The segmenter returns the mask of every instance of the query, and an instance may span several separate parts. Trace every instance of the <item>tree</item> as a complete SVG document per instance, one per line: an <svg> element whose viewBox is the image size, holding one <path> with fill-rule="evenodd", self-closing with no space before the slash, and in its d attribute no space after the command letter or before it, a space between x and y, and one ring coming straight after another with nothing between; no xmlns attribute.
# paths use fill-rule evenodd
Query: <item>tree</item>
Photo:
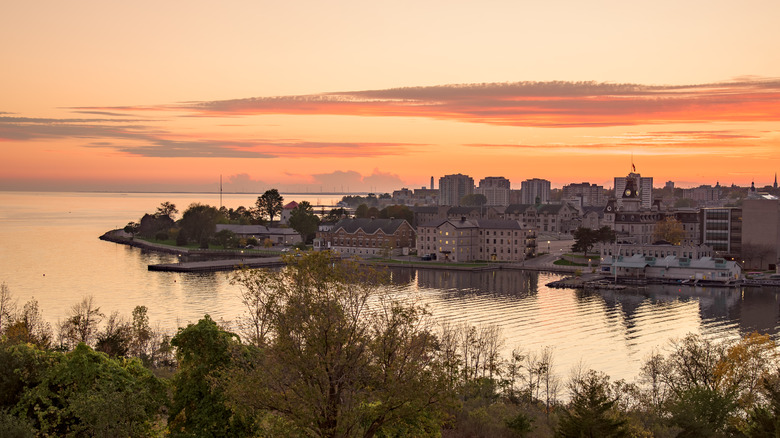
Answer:
<svg viewBox="0 0 780 438"><path fill-rule="evenodd" d="M571 250L578 252L583 252L585 257L592 248L598 241L598 236L596 232L589 228L579 227L573 232L574 242Z"/></svg>
<svg viewBox="0 0 780 438"><path fill-rule="evenodd" d="M22 311L14 318L6 329L5 334L11 343L29 343L44 349L50 348L52 338L52 330L50 324L44 320L42 313L39 309L37 300L33 298L23 306Z"/></svg>
<svg viewBox="0 0 780 438"><path fill-rule="evenodd" d="M440 432L441 404L448 395L436 352L437 338L428 328L428 313L417 305L399 302L379 293L379 286L386 275L351 261L340 261L324 251L288 259L289 265L282 271L257 271L244 286L256 289L263 297L258 316L264 327L265 348L255 350L250 360L239 370L231 372L231 404L262 419L271 412L291 428L289 435L331 437L372 436L405 430L413 436ZM420 425L439 424L432 432L425 432Z"/></svg>
<svg viewBox="0 0 780 438"><path fill-rule="evenodd" d="M84 343L90 346L98 330L98 326L105 316L104 314L100 312L100 308L95 306L92 295L82 298L82 301L72 306L69 315L61 327L62 337L71 344Z"/></svg>
<svg viewBox="0 0 780 438"><path fill-rule="evenodd" d="M16 309L17 305L6 283L2 283L0 286L0 336L4 333L7 327L16 316Z"/></svg>
<svg viewBox="0 0 780 438"><path fill-rule="evenodd" d="M308 201L301 201L292 211L289 221L290 227L300 234L305 243L310 243L316 234L320 221L318 217L314 213L314 211L311 205Z"/></svg>
<svg viewBox="0 0 780 438"><path fill-rule="evenodd" d="M369 217L368 212L369 208L367 204L361 204L356 208L354 216L356 218L365 218Z"/></svg>
<svg viewBox="0 0 780 438"><path fill-rule="evenodd" d="M132 356L141 359L145 365L149 363L150 349L150 343L154 335L149 323L149 319L147 313L148 310L146 306L139 305L135 307L132 313L132 321L130 327L131 337L129 352Z"/></svg>
<svg viewBox="0 0 780 438"><path fill-rule="evenodd" d="M126 357L129 351L131 340L131 327L124 319L119 316L118 312L114 312L108 317L104 329L96 335L96 343L95 350L105 353L110 357Z"/></svg>
<svg viewBox="0 0 780 438"><path fill-rule="evenodd" d="M595 230L584 227L579 227L574 231L573 236L575 241L571 249L576 252L583 252L585 257L587 257L588 253L596 243L614 241L616 232L607 226L605 226Z"/></svg>
<svg viewBox="0 0 780 438"><path fill-rule="evenodd" d="M571 401L561 417L556 436L568 438L591 437L625 437L629 436L625 414L620 412L617 402L617 397L613 395L610 386L609 379L606 375L590 370L584 375L575 377L569 385L571 393Z"/></svg>
<svg viewBox="0 0 780 438"><path fill-rule="evenodd" d="M674 245L679 245L685 236L685 232L681 222L673 217L670 216L656 223L653 233L653 241L666 241Z"/></svg>
<svg viewBox="0 0 780 438"><path fill-rule="evenodd" d="M179 367L173 378L173 400L170 408L169 427L172 437L233 436L244 435L246 424L225 405L225 392L221 384L221 374L233 361L232 354L239 345L238 335L220 329L208 314L196 324L190 324L185 328L181 328L171 341L176 350Z"/></svg>
<svg viewBox="0 0 780 438"><path fill-rule="evenodd" d="M264 194L257 198L256 205L258 211L261 217L269 216L269 222L273 222L274 217L283 210L283 198L279 193L277 189L269 189Z"/></svg>
<svg viewBox="0 0 780 438"><path fill-rule="evenodd" d="M122 230L126 233L131 234L131 238L134 238L134 235L139 232L140 225L139 223L132 221L131 220Z"/></svg>
<svg viewBox="0 0 780 438"><path fill-rule="evenodd" d="M181 221L182 232L184 232L187 238L195 241L202 245L207 245L209 238L216 232L216 224L220 214L218 210L214 207L193 202L183 214Z"/></svg>
<svg viewBox="0 0 780 438"><path fill-rule="evenodd" d="M214 236L215 241L225 249L236 246L237 240L235 233L227 229L223 229L216 233Z"/></svg>
<svg viewBox="0 0 780 438"><path fill-rule="evenodd" d="M410 223L413 223L414 213L407 206L403 205L391 205L380 210L379 215L380 218L388 218L403 219Z"/></svg>
<svg viewBox="0 0 780 438"><path fill-rule="evenodd" d="M171 219L174 219L176 214L179 212L175 205L175 204L166 201L161 203L157 210L155 214L157 216L165 216Z"/></svg>
<svg viewBox="0 0 780 438"><path fill-rule="evenodd" d="M329 211L322 219L323 222L337 222L343 218L349 218L349 211L342 207L334 208Z"/></svg>
<svg viewBox="0 0 780 438"><path fill-rule="evenodd" d="M470 194L463 196L460 200L459 205L466 206L472 206L479 207L487 204L487 197L483 194Z"/></svg>
<svg viewBox="0 0 780 438"><path fill-rule="evenodd" d="M151 435L165 401L165 386L136 360L129 361L113 359L94 351L82 343L73 351L66 354L44 372L40 383L25 391L15 409L32 421L42 436L146 437Z"/></svg>

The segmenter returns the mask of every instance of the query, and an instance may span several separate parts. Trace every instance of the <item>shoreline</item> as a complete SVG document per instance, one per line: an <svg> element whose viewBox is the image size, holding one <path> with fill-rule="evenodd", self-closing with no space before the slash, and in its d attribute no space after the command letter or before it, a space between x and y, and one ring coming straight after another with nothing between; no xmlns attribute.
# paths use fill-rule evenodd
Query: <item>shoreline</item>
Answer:
<svg viewBox="0 0 780 438"><path fill-rule="evenodd" d="M121 244L146 250L179 255L194 255L218 257L235 256L235 258L225 259L148 265L148 271L167 272L180 272L184 273L230 271L244 267L251 268L281 267L285 265L280 256L246 253L239 249L231 250L177 248L130 238L121 230L112 230L101 235L99 239L117 244ZM390 268L403 268L477 272L503 270L512 270L546 272L568 275L565 279L547 285L552 287L591 288L594 283L600 280L611 280L612 277L597 273L582 273L582 277L589 280L583 281L572 275L578 270L583 271L583 266L561 266L555 265L529 266L524 263L489 263L483 266L474 266L440 263L430 264L426 262L407 260L370 260L362 259L360 263L375 265ZM695 287L722 287L727 288L750 287L780 287L780 281L758 280L743 280L727 284L714 282L683 283L678 281L664 281L660 279L639 280L618 278L617 285L637 285L662 284Z"/></svg>

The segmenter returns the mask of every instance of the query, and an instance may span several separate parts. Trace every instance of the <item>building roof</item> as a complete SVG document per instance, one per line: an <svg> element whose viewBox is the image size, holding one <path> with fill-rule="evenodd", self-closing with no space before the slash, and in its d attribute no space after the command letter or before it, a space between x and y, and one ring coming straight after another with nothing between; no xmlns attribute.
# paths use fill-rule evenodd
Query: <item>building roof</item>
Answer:
<svg viewBox="0 0 780 438"><path fill-rule="evenodd" d="M459 220L455 219L440 218L435 220L419 225L419 227L432 227L436 228L446 223L450 223L452 225L456 228L477 228L478 226L476 220L464 219Z"/></svg>
<svg viewBox="0 0 780 438"><path fill-rule="evenodd" d="M469 214L475 211L479 212L481 207L469 206L458 206L456 207L452 207L446 211L448 215L456 215Z"/></svg>
<svg viewBox="0 0 780 438"><path fill-rule="evenodd" d="M514 220L490 219L480 219L474 221L479 228L486 229L509 229L522 230L523 228L518 221Z"/></svg>
<svg viewBox="0 0 780 438"><path fill-rule="evenodd" d="M407 221L403 219L392 219L370 218L358 218L354 219L343 219L336 223L332 230L334 233L341 229L350 234L356 233L359 229L368 234L374 234L380 230L385 234L392 235Z"/></svg>
<svg viewBox="0 0 780 438"><path fill-rule="evenodd" d="M296 208L298 205L298 203L294 201L291 201L282 208L286 210L291 210Z"/></svg>

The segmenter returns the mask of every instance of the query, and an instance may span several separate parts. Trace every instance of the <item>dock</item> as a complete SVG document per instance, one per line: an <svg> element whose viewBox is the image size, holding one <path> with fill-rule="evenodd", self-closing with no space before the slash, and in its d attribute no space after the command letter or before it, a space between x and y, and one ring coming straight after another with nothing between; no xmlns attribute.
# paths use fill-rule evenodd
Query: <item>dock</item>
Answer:
<svg viewBox="0 0 780 438"><path fill-rule="evenodd" d="M230 271L242 268L268 268L285 266L285 262L281 261L281 257L263 257L261 258L247 258L223 260L216 260L176 263L148 265L148 271L189 273L194 272L207 272Z"/></svg>

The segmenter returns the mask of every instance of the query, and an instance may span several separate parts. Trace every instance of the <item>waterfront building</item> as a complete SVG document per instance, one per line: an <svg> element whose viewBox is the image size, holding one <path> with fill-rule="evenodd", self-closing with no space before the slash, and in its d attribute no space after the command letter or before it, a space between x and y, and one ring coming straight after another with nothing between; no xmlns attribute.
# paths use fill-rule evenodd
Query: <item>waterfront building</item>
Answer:
<svg viewBox="0 0 780 438"><path fill-rule="evenodd" d="M742 209L738 207L723 207L721 208L704 208L700 210L700 225L701 229L700 233L702 243L713 248L713 249L719 256L731 259L740 259L742 242Z"/></svg>
<svg viewBox="0 0 780 438"><path fill-rule="evenodd" d="M470 219L463 217L459 219L443 219L418 226L417 252L419 256L433 255L438 260L444 260L456 262L487 261L521 262L527 257L535 254L536 248L536 233L532 230L524 229L518 221L506 220Z"/></svg>
<svg viewBox="0 0 780 438"><path fill-rule="evenodd" d="M759 193L752 198L743 200L742 207L742 249L741 257L749 267L757 269L776 269L780 258L780 201L774 196Z"/></svg>
<svg viewBox="0 0 780 438"><path fill-rule="evenodd" d="M550 202L550 181L536 178L526 180L521 183L521 204L535 204L539 203L546 204Z"/></svg>
<svg viewBox="0 0 780 438"><path fill-rule="evenodd" d="M300 234L291 228L268 227L263 225L246 225L224 224L216 224L216 233L224 230L228 230L232 232L239 238L254 238L262 245L265 240L270 240L273 245L293 245L302 242Z"/></svg>
<svg viewBox="0 0 780 438"><path fill-rule="evenodd" d="M474 193L474 183L473 179L467 175L459 174L455 174L451 175L445 175L439 179L439 205L443 205L456 206L460 205L460 201L463 197Z"/></svg>
<svg viewBox="0 0 780 438"><path fill-rule="evenodd" d="M600 249L601 261L601 272L619 277L644 280L650 279L696 283L702 281L726 283L738 280L742 277L742 271L739 263L714 256L714 250L706 245L641 245L603 244Z"/></svg>
<svg viewBox="0 0 780 438"><path fill-rule="evenodd" d="M487 177L480 180L479 185L475 190L475 194L482 194L487 198L486 206L505 206L510 204L510 181L503 177Z"/></svg>
<svg viewBox="0 0 780 438"><path fill-rule="evenodd" d="M317 250L331 250L345 255L366 256L382 255L389 252L390 255L408 254L409 249L415 247L415 231L407 221L403 219L356 218L358 219L343 219L336 223L330 230L316 233L319 243Z"/></svg>
<svg viewBox="0 0 780 438"><path fill-rule="evenodd" d="M438 205L439 191L440 190L431 188L430 189L424 188L415 189L413 195L412 205L430 206L434 206Z"/></svg>
<svg viewBox="0 0 780 438"><path fill-rule="evenodd" d="M414 192L407 188L401 188L403 189L393 191L392 196L393 203L396 205L413 205L414 196Z"/></svg>

